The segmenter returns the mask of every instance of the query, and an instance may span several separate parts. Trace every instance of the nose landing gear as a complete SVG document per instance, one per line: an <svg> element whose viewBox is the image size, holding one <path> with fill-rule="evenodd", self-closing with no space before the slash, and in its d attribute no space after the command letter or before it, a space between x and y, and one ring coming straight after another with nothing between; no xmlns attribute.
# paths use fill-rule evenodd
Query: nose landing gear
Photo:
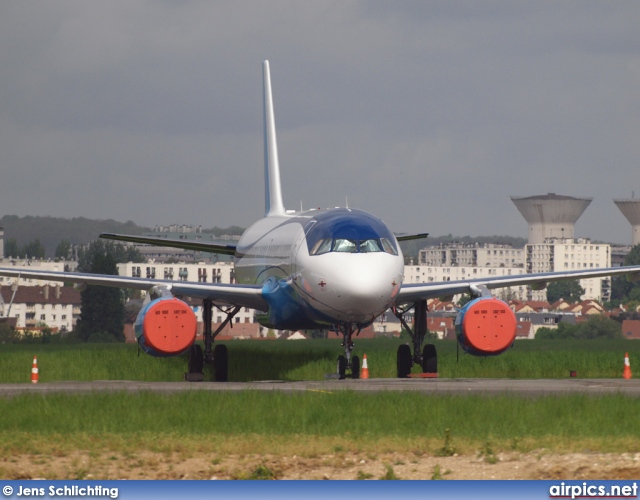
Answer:
<svg viewBox="0 0 640 500"><path fill-rule="evenodd" d="M352 356L351 353L355 344L353 343L351 339L354 332L354 325L339 325L335 330L343 335L343 340L340 346L344 347L344 354L337 357L337 374L339 379L342 380L346 378L349 374L352 379L359 379L360 375L360 360L358 356ZM356 337L360 332L360 328L359 327L355 332Z"/></svg>

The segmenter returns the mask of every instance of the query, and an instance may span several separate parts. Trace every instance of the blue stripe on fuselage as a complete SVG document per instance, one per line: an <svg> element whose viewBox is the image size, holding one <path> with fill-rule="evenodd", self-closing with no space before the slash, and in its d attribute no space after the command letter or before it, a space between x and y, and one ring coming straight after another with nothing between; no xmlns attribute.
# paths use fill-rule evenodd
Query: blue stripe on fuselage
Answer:
<svg viewBox="0 0 640 500"><path fill-rule="evenodd" d="M289 280L270 277L263 284L262 296L267 302L270 309L266 312L257 312L256 316L260 324L267 327L289 330L331 329L336 321L312 307L309 302L302 297L297 289Z"/></svg>

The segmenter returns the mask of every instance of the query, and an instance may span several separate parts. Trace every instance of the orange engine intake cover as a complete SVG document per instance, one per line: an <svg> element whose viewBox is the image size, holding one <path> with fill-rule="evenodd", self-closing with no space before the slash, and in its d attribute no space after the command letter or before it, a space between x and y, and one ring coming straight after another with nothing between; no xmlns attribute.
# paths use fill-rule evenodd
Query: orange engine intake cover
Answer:
<svg viewBox="0 0 640 500"><path fill-rule="evenodd" d="M156 351L169 355L178 354L186 350L194 343L197 330L197 322L195 314L186 303L175 298L165 300L161 300L151 306L145 315L143 322L143 333L147 344Z"/></svg>
<svg viewBox="0 0 640 500"><path fill-rule="evenodd" d="M516 331L516 318L514 313L506 303L496 298L487 298L472 304L465 314L462 326L467 342L476 350L490 354L498 353L506 349L514 342Z"/></svg>

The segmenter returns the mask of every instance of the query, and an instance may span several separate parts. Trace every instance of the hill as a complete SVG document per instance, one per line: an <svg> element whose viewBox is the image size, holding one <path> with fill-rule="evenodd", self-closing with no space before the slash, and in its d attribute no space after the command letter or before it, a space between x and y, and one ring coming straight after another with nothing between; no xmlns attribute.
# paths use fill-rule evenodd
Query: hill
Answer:
<svg viewBox="0 0 640 500"><path fill-rule="evenodd" d="M29 244L38 238L46 250L46 257L54 257L57 245L63 240L67 240L74 245L85 245L96 239L100 233L106 232L136 235L151 232L151 228L140 226L131 221L122 223L111 219L105 220L99 220L83 218L62 218L46 216L29 216L21 217L14 215L5 215L0 220L0 226L4 227L5 233L5 241L14 237L19 247ZM507 236L483 236L477 237L449 235L433 237L402 243L403 253L407 259L417 259L419 250L424 247L455 242L470 244L498 243L509 244L516 248L523 248L527 239ZM239 235L243 233L243 228L232 226L227 228L216 227L203 229L203 233L211 233L217 235Z"/></svg>
<svg viewBox="0 0 640 500"><path fill-rule="evenodd" d="M0 226L4 227L5 235L5 241L14 237L20 247L38 239L46 249L46 257L54 257L57 245L63 240L68 240L74 245L82 245L87 244L98 237L100 233L105 232L121 233L138 235L151 230L148 228L139 226L130 220L124 223L113 220L96 220L79 217L70 219L44 216L29 216L21 217L14 215L4 215L0 221Z"/></svg>

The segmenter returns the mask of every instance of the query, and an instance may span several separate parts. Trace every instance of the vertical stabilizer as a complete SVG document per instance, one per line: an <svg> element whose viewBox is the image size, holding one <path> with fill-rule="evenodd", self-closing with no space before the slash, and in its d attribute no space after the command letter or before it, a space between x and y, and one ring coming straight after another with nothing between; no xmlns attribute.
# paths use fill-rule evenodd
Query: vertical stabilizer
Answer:
<svg viewBox="0 0 640 500"><path fill-rule="evenodd" d="M264 106L264 157L265 179L265 216L281 215L285 214L282 198L276 134L270 76L269 63L266 59L263 63L263 84Z"/></svg>

